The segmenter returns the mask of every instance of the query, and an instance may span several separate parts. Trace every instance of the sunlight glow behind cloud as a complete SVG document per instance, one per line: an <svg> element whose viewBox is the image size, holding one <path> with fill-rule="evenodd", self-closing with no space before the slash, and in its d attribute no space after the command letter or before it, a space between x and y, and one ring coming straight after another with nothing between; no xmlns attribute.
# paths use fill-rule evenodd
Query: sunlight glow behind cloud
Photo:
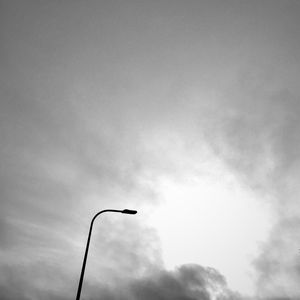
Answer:
<svg viewBox="0 0 300 300"><path fill-rule="evenodd" d="M165 178L161 178L159 189L161 193L162 202L151 218L150 222L158 231L162 244L164 260L168 268L173 268L178 265L190 262L196 262L202 265L209 266L213 265L225 275L231 288L240 289L249 294L253 293L254 285L251 262L259 252L261 243L267 238L273 222L270 208L266 200L261 198L252 191L243 187L229 171L216 160L211 160L209 171L206 175L197 176L187 173L183 180L172 180Z"/></svg>

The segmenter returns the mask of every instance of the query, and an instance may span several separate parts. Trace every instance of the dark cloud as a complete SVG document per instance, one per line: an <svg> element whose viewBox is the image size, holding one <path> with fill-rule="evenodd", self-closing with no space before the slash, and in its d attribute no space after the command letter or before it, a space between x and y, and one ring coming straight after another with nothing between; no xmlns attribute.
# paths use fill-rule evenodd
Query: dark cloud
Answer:
<svg viewBox="0 0 300 300"><path fill-rule="evenodd" d="M204 300L217 299L221 300L230 299L240 299L239 295L229 290L226 285L224 277L213 268L205 268L198 265L183 265L176 270L171 272L164 271L160 272L157 276L140 280L132 284L132 292L134 296L134 299L143 299L147 300L154 299L177 299L188 300L199 299Z"/></svg>

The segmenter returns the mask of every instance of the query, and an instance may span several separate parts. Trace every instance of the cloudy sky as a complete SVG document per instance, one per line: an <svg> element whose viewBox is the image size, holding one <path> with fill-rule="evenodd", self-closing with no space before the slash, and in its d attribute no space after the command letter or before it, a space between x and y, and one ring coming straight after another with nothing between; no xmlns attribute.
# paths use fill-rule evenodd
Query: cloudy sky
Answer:
<svg viewBox="0 0 300 300"><path fill-rule="evenodd" d="M136 216L109 213L101 216L95 223L82 292L82 299L131 300L191 300L300 299L300 187L298 181L300 174L300 2L296 0L258 0L192 1L163 0L133 1L9 0L0 2L0 294L1 300L67 300L75 298L90 220L96 212L108 208L118 209L129 208L139 210Z"/></svg>

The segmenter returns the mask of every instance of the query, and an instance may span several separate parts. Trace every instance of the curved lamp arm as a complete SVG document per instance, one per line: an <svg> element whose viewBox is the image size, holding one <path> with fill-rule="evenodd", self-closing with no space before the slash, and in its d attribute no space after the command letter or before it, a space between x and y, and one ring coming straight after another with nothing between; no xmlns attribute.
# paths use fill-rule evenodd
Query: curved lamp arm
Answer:
<svg viewBox="0 0 300 300"><path fill-rule="evenodd" d="M105 212L115 212L127 214L136 214L137 212L136 210L132 210L126 209L122 210L106 209L107 210L103 210L97 213L93 218L90 225L88 237L85 252L82 267L79 283L77 293L76 300L80 300L80 297L82 286L84 275L87 258L89 247L93 224L96 218L101 214Z"/></svg>

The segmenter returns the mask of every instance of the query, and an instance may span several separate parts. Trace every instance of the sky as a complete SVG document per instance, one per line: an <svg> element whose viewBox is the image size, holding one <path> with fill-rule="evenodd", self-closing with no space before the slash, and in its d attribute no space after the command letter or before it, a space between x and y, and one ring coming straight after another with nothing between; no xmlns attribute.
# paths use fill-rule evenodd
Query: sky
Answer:
<svg viewBox="0 0 300 300"><path fill-rule="evenodd" d="M105 213L95 221L82 291L82 299L133 300L289 300L300 298L300 205L299 201L300 99L300 2L295 0L239 0L199 1L155 0L143 1L12 0L0 2L0 284L0 299L5 300L67 300L75 298L90 221L97 212L104 209L137 209L138 215Z"/></svg>

